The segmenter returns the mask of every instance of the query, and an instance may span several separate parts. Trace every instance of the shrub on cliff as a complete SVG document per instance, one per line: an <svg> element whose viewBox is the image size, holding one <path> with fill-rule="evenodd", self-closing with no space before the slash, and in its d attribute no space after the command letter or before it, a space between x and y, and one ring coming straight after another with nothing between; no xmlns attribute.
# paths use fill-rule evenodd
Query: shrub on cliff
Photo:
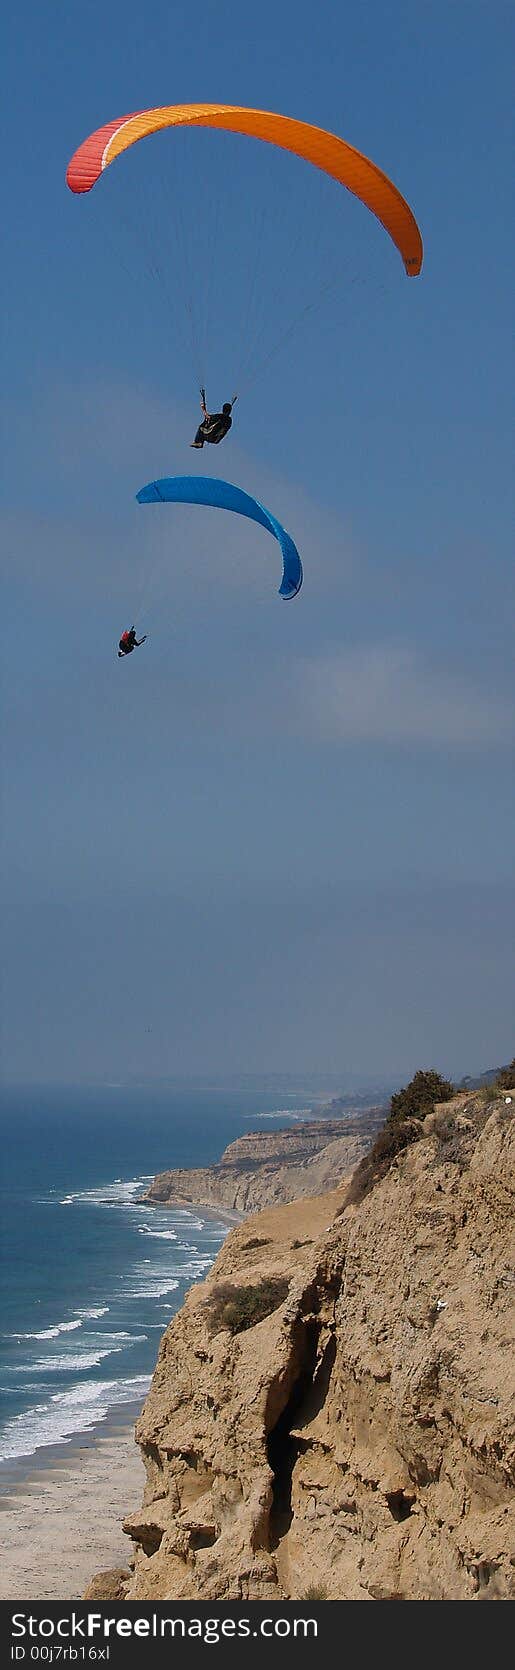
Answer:
<svg viewBox="0 0 515 1670"><path fill-rule="evenodd" d="M510 1064L500 1070L497 1075L494 1088L499 1091L512 1089L515 1085L515 1057Z"/></svg>
<svg viewBox="0 0 515 1670"><path fill-rule="evenodd" d="M227 1328L233 1335L251 1328L278 1308L287 1296L289 1284L285 1278L277 1277L264 1278L256 1284L237 1286L229 1283L219 1284L208 1301L210 1332L214 1333Z"/></svg>
<svg viewBox="0 0 515 1670"><path fill-rule="evenodd" d="M385 1176L397 1154L419 1138L422 1133L419 1122L414 1120L403 1122L399 1119L391 1123L388 1120L369 1153L361 1160L353 1173L345 1199L345 1205L360 1203L376 1184Z"/></svg>
<svg viewBox="0 0 515 1670"><path fill-rule="evenodd" d="M359 1163L352 1176L346 1196L345 1205L361 1202L379 1180L386 1175L394 1158L422 1135L421 1122L434 1108L435 1102L449 1101L455 1092L452 1083L446 1080L435 1070L419 1070L408 1084L391 1097L390 1111L383 1127L370 1151Z"/></svg>
<svg viewBox="0 0 515 1670"><path fill-rule="evenodd" d="M257 1249L271 1244L270 1238L258 1237L253 1237L242 1244L242 1250L244 1251Z"/></svg>
<svg viewBox="0 0 515 1670"><path fill-rule="evenodd" d="M386 1123L413 1118L422 1120L433 1111L436 1102L445 1102L451 1099L455 1093L455 1088L451 1082L446 1080L435 1069L417 1071L410 1082L391 1098L390 1111Z"/></svg>

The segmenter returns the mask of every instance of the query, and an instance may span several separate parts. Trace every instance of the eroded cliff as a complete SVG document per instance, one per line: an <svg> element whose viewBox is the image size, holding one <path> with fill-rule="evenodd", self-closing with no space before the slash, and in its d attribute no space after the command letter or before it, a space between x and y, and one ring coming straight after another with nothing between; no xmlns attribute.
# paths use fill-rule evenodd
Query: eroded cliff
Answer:
<svg viewBox="0 0 515 1670"><path fill-rule="evenodd" d="M148 1474L143 1506L124 1526L134 1544L133 1568L124 1581L126 1598L279 1599L303 1597L312 1586L327 1599L502 1599L513 1595L513 1458L512 1287L513 1119L503 1097L486 1108L479 1096L464 1095L425 1120L420 1139L398 1156L360 1204L346 1205L346 1188L265 1211L231 1232L206 1283L194 1287L162 1339L154 1380L136 1431ZM269 1315L243 1332L232 1332L241 1292L279 1277L287 1284L287 1295ZM234 1302L225 1314L228 1287Z"/></svg>
<svg viewBox="0 0 515 1670"><path fill-rule="evenodd" d="M191 1204L223 1207L243 1213L254 1212L265 1206L321 1192L352 1171L369 1147L384 1118L384 1108L370 1108L340 1119L321 1119L298 1123L286 1129L259 1132L253 1131L237 1139L227 1147L219 1163L207 1168L169 1170L156 1177L144 1197L149 1204Z"/></svg>

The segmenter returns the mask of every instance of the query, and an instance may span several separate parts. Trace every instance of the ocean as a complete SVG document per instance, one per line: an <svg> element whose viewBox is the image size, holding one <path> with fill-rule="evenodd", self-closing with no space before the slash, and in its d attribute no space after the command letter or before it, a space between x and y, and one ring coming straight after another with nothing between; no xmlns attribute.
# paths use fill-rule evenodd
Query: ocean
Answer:
<svg viewBox="0 0 515 1670"><path fill-rule="evenodd" d="M2 1302L0 1316L0 1477L29 1459L100 1425L113 1411L142 1402L151 1378L161 1333L182 1303L186 1290L206 1274L227 1232L227 1224L200 1211L144 1207L138 1200L154 1173L169 1167L210 1164L219 1158L227 1143L252 1128L258 1120L306 1113L306 1098L281 1084L278 1088L203 1086L129 1088L116 1085L92 1089L3 1089L0 1104Z"/></svg>

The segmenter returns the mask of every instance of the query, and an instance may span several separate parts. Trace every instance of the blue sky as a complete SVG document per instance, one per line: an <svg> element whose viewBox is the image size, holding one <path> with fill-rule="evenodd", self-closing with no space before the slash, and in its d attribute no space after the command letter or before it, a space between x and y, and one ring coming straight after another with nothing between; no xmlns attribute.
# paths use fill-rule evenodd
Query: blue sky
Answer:
<svg viewBox="0 0 515 1670"><path fill-rule="evenodd" d="M8 23L4 148L9 154L3 350L3 682L4 1076L78 1080L165 1073L312 1072L394 1077L431 1063L456 1074L512 1057L513 741L509 278L514 246L509 221L511 7L497 0L351 5L223 1L197 10L162 1L68 5L49 2ZM374 219L337 187L267 148L226 136L188 135L171 156L168 134L147 142L114 166L88 199L73 199L63 181L69 155L92 128L135 107L217 99L279 109L338 131L384 167L414 207L426 244L423 276L407 281L398 254ZM133 495L150 477L193 469L223 474L263 499L295 536L304 562L305 589L291 606L278 600L278 550L261 530L214 513L137 507ZM192 267L194 305L207 321L205 369L212 405L232 394L253 326L264 324L259 378L241 390L232 436L213 459L187 450L197 417L197 376L176 235L184 223ZM136 618L150 634L145 649L121 665L114 651L121 628ZM313 301L317 303L267 363L277 335ZM149 247L162 275L155 283L144 272Z"/></svg>

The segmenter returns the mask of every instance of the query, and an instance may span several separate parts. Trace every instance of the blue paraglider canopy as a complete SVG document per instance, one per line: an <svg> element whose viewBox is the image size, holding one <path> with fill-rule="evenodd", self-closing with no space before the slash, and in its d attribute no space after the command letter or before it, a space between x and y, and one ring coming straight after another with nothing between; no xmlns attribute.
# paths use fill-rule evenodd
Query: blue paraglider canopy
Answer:
<svg viewBox="0 0 515 1670"><path fill-rule="evenodd" d="M238 487L217 478L192 476L178 476L154 481L147 484L136 495L138 502L142 504L172 502L204 505L231 511L249 518L265 527L277 540L281 548L283 560L283 575L278 593L285 599L292 599L300 590L304 578L299 554L293 540L281 524L261 503Z"/></svg>

